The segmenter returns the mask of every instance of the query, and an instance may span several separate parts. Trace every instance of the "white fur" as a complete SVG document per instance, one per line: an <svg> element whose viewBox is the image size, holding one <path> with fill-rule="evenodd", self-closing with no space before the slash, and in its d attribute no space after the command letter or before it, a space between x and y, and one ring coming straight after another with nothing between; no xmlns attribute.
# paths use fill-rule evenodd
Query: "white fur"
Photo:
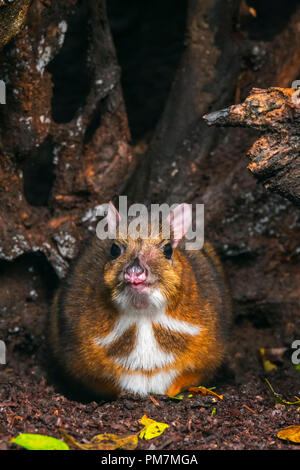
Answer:
<svg viewBox="0 0 300 470"><path fill-rule="evenodd" d="M134 370L140 369L149 371L158 367L162 367L173 362L175 356L171 353L167 353L162 350L157 343L155 338L152 326L152 322L149 317L143 316L136 321L137 329L136 344L134 350L129 355L122 358L118 358L117 362L127 368L127 369Z"/></svg>
<svg viewBox="0 0 300 470"><path fill-rule="evenodd" d="M99 345L106 346L110 345L113 342L120 338L126 330L128 330L137 320L138 319L133 319L132 317L124 315L122 315L116 323L113 330L106 336L102 338L95 338L94 342Z"/></svg>
<svg viewBox="0 0 300 470"><path fill-rule="evenodd" d="M120 379L120 385L123 389L130 390L143 395L150 393L164 393L171 384L177 374L174 370L166 371L162 371L148 377L142 371L150 371L156 368L161 368L172 363L175 359L174 353L168 353L162 350L156 340L153 329L153 324L158 324L168 330L191 335L191 336L198 335L201 331L201 327L173 318L166 314L166 302L160 290L156 288L149 296L149 306L145 309L137 309L132 306L130 296L123 292L116 299L121 314L114 327L113 331L103 338L95 338L94 342L98 345L106 347L119 338L134 324L137 328L135 348L128 356L116 358L115 361L126 368L129 372L123 374ZM138 370L142 373L129 373Z"/></svg>
<svg viewBox="0 0 300 470"><path fill-rule="evenodd" d="M144 396L150 393L164 394L171 385L178 373L174 370L169 370L156 373L149 377L142 373L130 374L123 374L120 379L120 385L122 389L137 393L138 394Z"/></svg>
<svg viewBox="0 0 300 470"><path fill-rule="evenodd" d="M166 304L166 300L159 289L153 289L148 295L148 300L149 306L145 309L139 309L135 308L132 304L132 298L130 292L125 290L121 291L118 295L114 300L119 310L124 313L132 315L133 313L139 316L142 314L149 315L147 316L156 314L158 310L165 310Z"/></svg>

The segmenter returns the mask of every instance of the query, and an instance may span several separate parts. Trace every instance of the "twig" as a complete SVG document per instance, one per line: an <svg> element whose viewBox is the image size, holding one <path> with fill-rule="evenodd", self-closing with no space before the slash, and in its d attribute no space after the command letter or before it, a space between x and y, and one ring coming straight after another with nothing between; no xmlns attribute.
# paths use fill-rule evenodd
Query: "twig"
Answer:
<svg viewBox="0 0 300 470"><path fill-rule="evenodd" d="M255 412L255 411L245 404L243 404L243 408L244 407L251 412L256 415L258 414Z"/></svg>

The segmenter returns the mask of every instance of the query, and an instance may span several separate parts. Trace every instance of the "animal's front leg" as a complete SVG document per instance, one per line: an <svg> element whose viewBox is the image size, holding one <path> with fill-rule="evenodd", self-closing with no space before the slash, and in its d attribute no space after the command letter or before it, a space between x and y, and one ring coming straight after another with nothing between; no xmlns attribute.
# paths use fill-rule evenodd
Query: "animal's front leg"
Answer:
<svg viewBox="0 0 300 470"><path fill-rule="evenodd" d="M200 372L195 372L187 371L185 372L184 372L179 376L175 379L169 388L166 393L166 395L170 396L174 396L190 387L199 385L201 381L202 375Z"/></svg>

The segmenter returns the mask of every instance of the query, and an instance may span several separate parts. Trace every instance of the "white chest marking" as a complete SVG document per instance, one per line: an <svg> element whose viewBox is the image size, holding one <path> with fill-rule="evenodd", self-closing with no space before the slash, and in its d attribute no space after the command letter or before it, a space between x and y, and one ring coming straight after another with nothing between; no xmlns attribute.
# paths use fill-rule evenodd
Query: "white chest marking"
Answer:
<svg viewBox="0 0 300 470"><path fill-rule="evenodd" d="M149 371L155 368L164 366L174 361L174 354L164 352L159 346L154 335L152 324L160 325L168 330L193 336L199 334L201 330L199 326L190 324L187 322L175 319L169 316L162 310L150 315L141 311L126 313L122 313L117 322L112 332L102 338L95 338L95 343L104 347L109 345L121 337L132 325L136 325L137 329L136 338L136 342L134 350L127 356L115 359L117 362L127 368L133 370L141 369Z"/></svg>
<svg viewBox="0 0 300 470"><path fill-rule="evenodd" d="M165 393L178 373L173 369L166 371L160 371L148 377L143 371L150 371L156 368L161 368L172 363L175 359L174 353L168 353L162 350L156 340L153 329L153 324L162 326L166 330L193 336L198 335L201 331L200 326L176 319L166 314L165 302L161 293L158 290L153 293L152 302L149 308L144 310L140 309L134 309L126 297L121 295L119 299L119 305L121 314L112 331L104 337L99 337L94 339L95 344L105 347L109 345L120 338L132 325L136 325L136 340L134 350L127 356L117 358L113 359L128 370L120 377L120 384L121 388L143 395L150 393ZM141 372L129 372L138 370Z"/></svg>
<svg viewBox="0 0 300 470"><path fill-rule="evenodd" d="M151 318L147 317L144 317L136 321L137 331L135 348L127 357L119 358L118 357L117 362L127 368L133 370L141 369L146 370L151 370L157 367L162 367L173 362L175 356L171 353L167 353L162 350L157 343L154 335Z"/></svg>
<svg viewBox="0 0 300 470"><path fill-rule="evenodd" d="M154 374L149 377L142 373L137 373L133 374L129 373L123 374L120 379L120 386L122 389L130 391L138 394L144 396L150 393L163 394L168 390L177 375L176 371L172 369L168 371L162 371Z"/></svg>
<svg viewBox="0 0 300 470"><path fill-rule="evenodd" d="M154 334L152 324L152 319L149 315L141 314L135 315L122 313L112 332L103 338L96 338L95 341L97 345L107 346L122 336L131 325L136 325L137 330L136 335L135 347L129 355L114 359L118 363L128 369L135 370L140 369L145 370L149 370L169 364L174 360L174 355L171 353L167 353L162 350L157 343Z"/></svg>

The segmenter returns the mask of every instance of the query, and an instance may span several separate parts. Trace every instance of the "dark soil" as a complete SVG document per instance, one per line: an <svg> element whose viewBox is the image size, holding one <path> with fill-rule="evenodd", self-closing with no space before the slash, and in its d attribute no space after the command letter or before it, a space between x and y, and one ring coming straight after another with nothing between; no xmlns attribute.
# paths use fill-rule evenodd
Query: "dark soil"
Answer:
<svg viewBox="0 0 300 470"><path fill-rule="evenodd" d="M170 427L161 436L151 440L139 440L138 449L194 450L199 449L295 449L300 447L277 438L277 433L281 428L293 424L300 424L299 407L277 404L265 381L266 376L275 390L292 402L300 393L300 375L291 362L291 351L286 351L276 371L267 374L264 370L258 354L258 347L279 345L270 329L256 330L248 321L233 327L229 365L211 385L216 385L216 392L223 395L223 401L210 396L198 396L191 398L185 394L184 400L173 400L164 396L154 396L159 406L149 398L140 398L127 393L114 402L82 403L71 400L62 395L47 376L42 357L43 345L43 337L40 333L42 319L39 301L30 301L32 313L32 324L18 330L12 317L9 321L10 327L7 331L6 340L8 346L7 357L7 364L0 366L0 449L16 449L15 445L9 443L10 439L21 433L39 433L61 438L59 428L63 428L79 442L85 442L100 433L128 434L136 432L143 427L138 423L144 414L158 421L168 423ZM25 330L31 326L32 336Z"/></svg>

